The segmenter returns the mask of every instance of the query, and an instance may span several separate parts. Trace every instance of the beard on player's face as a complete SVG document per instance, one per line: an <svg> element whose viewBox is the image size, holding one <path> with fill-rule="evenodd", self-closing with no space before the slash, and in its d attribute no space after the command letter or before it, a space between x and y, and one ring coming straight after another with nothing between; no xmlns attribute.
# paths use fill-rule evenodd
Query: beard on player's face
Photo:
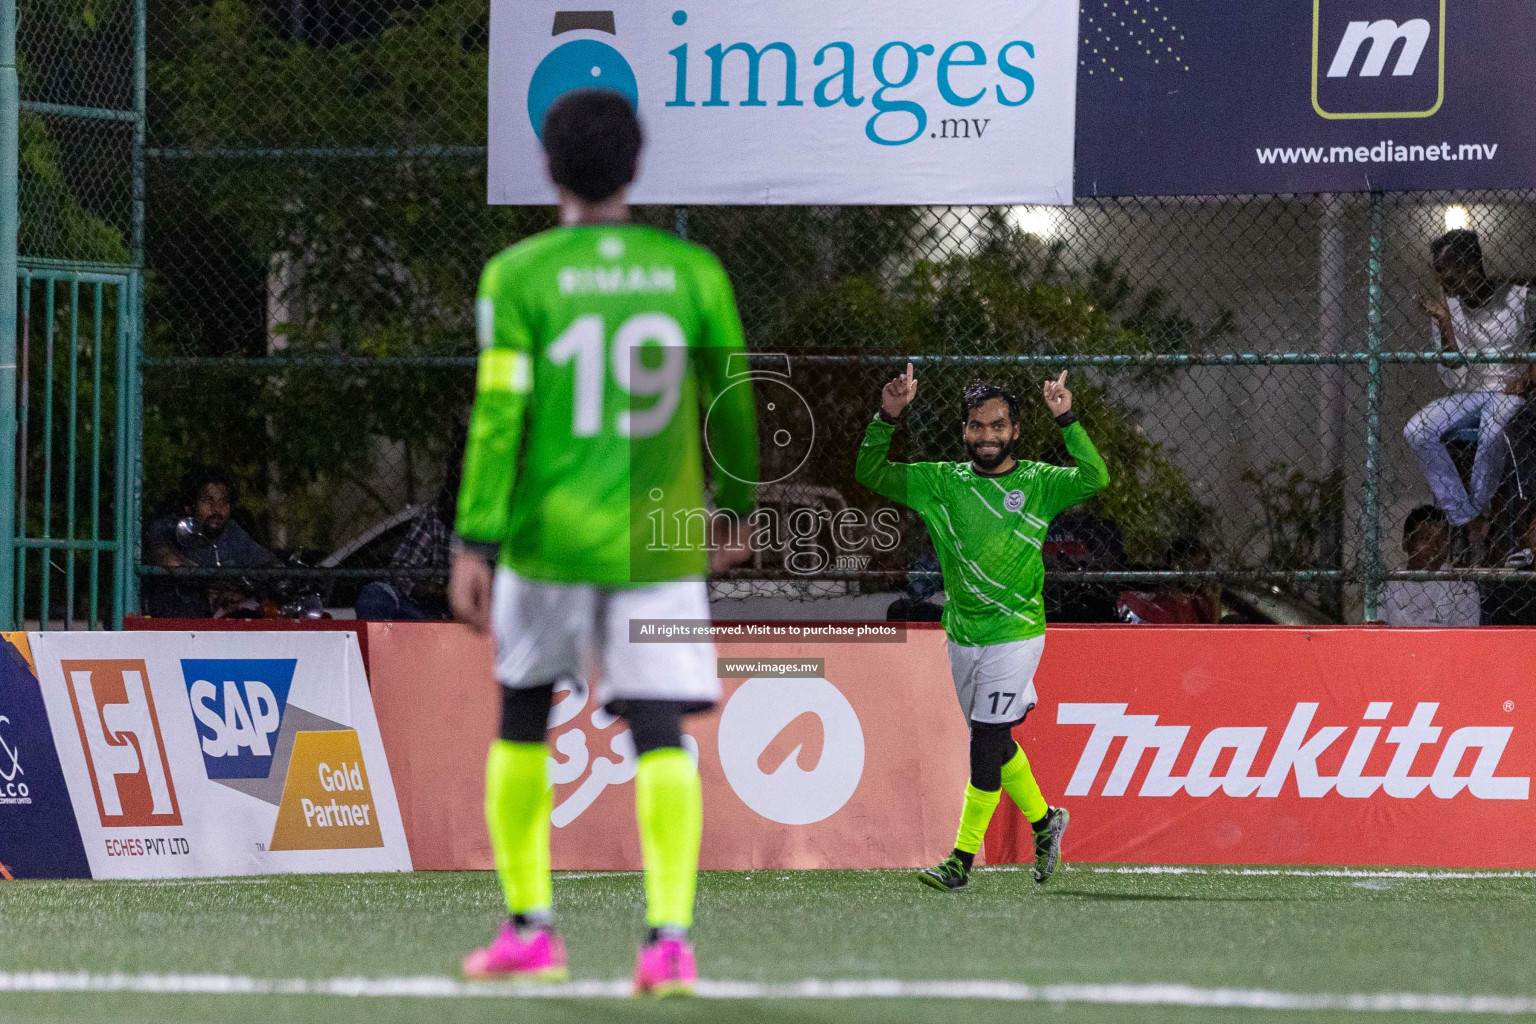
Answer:
<svg viewBox="0 0 1536 1024"><path fill-rule="evenodd" d="M1002 440L988 438L974 442L964 439L963 444L967 455L976 466L983 470L989 471L999 466L1013 456L1017 443L1017 438Z"/></svg>

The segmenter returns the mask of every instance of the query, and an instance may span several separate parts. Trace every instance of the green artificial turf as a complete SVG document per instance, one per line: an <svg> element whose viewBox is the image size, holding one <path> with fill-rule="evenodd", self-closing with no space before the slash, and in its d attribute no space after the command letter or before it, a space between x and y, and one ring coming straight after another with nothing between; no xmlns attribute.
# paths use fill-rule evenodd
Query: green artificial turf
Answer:
<svg viewBox="0 0 1536 1024"><path fill-rule="evenodd" d="M1073 866L1041 889L1025 871L980 871L967 891L950 895L921 887L905 872L718 872L701 875L695 936L704 977L761 983L812 979L1009 980L1038 985L1073 983L1163 983L1315 993L1409 992L1536 997L1536 879L1491 876L1458 880L1214 874L1116 874ZM491 937L501 904L492 875L426 873L388 876L296 876L189 882L0 882L0 972L53 971L242 975L263 978L452 976L462 953ZM666 1003L119 994L0 994L0 1020L176 1021L217 1020L350 1022L514 1020L838 1021L1021 1020L1044 1016L1059 1021L1293 1020L1306 1015L1276 1011L885 1000ZM574 978L611 979L627 976L642 929L640 877L632 874L559 875L554 894ZM1340 1012L1307 1019L1414 1019L1411 1015Z"/></svg>

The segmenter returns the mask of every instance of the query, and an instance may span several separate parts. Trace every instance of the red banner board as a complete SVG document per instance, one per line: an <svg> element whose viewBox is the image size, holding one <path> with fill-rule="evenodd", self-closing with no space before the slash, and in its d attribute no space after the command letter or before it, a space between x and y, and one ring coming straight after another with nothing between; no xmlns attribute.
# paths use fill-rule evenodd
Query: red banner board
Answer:
<svg viewBox="0 0 1536 1024"><path fill-rule="evenodd" d="M1017 730L1048 800L1074 812L1065 852L1069 860L1185 864L1237 863L1536 867L1536 815L1532 815L1530 777L1536 774L1536 642L1527 630L1053 627L1036 680L1042 703ZM865 868L927 865L943 858L953 841L968 764L965 726L954 697L942 632L914 628L901 644L719 644L720 657L824 658L824 678L727 681L721 709L689 719L688 733L701 765L705 798L705 868ZM369 627L374 700L416 866L441 869L487 868L492 863L482 813L484 756L500 717L488 643L453 625L375 623ZM569 691L561 691L551 731L555 866L570 869L633 869L640 864L633 815L633 755L622 726ZM1005 797L989 833L985 861L1030 861L1028 826Z"/></svg>
<svg viewBox="0 0 1536 1024"><path fill-rule="evenodd" d="M715 711L687 719L685 741L697 754L703 783L704 823L701 864L704 869L898 867L937 862L952 846L968 768L966 728L954 697L941 634L917 630L902 644L717 644L719 657L824 658L824 678L725 680L724 699ZM499 698L491 674L490 642L452 624L378 623L369 625L373 696L415 865L427 869L479 869L493 866L482 810L485 754L499 727ZM633 802L634 753L625 727L580 694L561 688L551 717L551 777L555 784L552 838L554 867L575 870L635 869L641 865Z"/></svg>
<svg viewBox="0 0 1536 1024"><path fill-rule="evenodd" d="M1536 868L1536 823L1529 780L1536 774L1536 640L1529 631L1500 629L1088 628L1053 629L1037 677L1043 704L1016 730L1050 802L1067 804L1073 815L1065 854L1079 861L1210 864L1224 863ZM994 861L1027 859L1031 841L1021 815L1005 801L988 837L987 854Z"/></svg>

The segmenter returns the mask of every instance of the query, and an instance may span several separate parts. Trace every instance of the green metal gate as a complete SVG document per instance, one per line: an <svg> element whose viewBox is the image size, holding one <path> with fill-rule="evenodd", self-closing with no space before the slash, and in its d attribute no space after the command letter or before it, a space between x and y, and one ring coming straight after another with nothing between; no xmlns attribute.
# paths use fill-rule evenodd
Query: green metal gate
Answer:
<svg viewBox="0 0 1536 1024"><path fill-rule="evenodd" d="M138 276L132 269L48 264L30 260L19 267L17 484L14 620L33 629L118 627L135 602L132 574L136 469L130 459L137 417L134 365Z"/></svg>

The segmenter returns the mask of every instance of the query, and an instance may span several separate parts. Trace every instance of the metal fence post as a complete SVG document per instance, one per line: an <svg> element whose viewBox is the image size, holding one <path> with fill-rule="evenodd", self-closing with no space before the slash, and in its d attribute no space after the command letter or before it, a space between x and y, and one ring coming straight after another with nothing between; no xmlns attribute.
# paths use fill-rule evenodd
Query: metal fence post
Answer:
<svg viewBox="0 0 1536 1024"><path fill-rule="evenodd" d="M1364 496L1365 532L1365 558L1363 619L1367 622L1378 621L1378 594L1382 570L1381 530L1379 499L1380 475L1380 424L1381 354L1383 335L1383 228L1384 196L1380 191L1371 193L1369 221L1367 344L1366 474Z"/></svg>
<svg viewBox="0 0 1536 1024"><path fill-rule="evenodd" d="M14 606L16 521L16 418L17 384L16 357L18 276L19 109L19 82L16 61L16 0L0 0L0 628L15 628Z"/></svg>
<svg viewBox="0 0 1536 1024"><path fill-rule="evenodd" d="M132 216L131 261L133 268L128 284L130 324L126 336L129 346L127 394L119 396L119 401L127 401L129 413L127 436L129 477L119 488L119 500L126 504L125 535L120 538L121 549L125 552L126 571L123 610L133 615L140 611L138 568L141 561L141 511L143 476L142 356L143 352L146 183L147 110L146 99L147 63L147 0L134 0L133 106L134 126L132 157ZM114 622L114 628L121 628L120 618Z"/></svg>

